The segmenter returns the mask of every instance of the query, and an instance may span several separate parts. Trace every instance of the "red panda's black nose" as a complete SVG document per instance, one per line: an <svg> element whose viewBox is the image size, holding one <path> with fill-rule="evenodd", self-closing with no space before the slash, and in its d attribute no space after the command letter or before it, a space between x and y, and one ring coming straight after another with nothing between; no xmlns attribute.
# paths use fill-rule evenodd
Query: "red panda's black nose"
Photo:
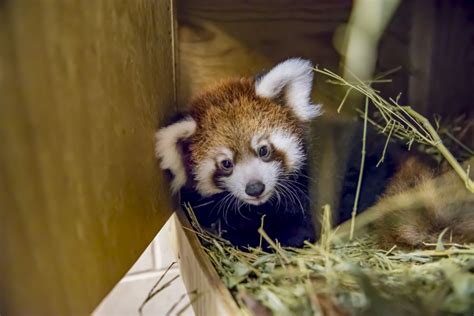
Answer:
<svg viewBox="0 0 474 316"><path fill-rule="evenodd" d="M251 181L246 185L245 192L250 196L257 197L261 195L264 191L265 190L265 186L262 182L258 181Z"/></svg>

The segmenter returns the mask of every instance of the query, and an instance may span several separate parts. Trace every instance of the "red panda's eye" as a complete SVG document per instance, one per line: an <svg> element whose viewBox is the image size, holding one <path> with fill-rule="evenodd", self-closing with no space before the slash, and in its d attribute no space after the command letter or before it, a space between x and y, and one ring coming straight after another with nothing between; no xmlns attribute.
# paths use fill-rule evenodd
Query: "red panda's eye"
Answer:
<svg viewBox="0 0 474 316"><path fill-rule="evenodd" d="M220 164L222 169L227 171L233 168L233 164L231 160L227 159L223 160L222 160Z"/></svg>
<svg viewBox="0 0 474 316"><path fill-rule="evenodd" d="M258 153L259 157L265 158L266 157L269 155L270 151L267 145L264 145L259 148Z"/></svg>

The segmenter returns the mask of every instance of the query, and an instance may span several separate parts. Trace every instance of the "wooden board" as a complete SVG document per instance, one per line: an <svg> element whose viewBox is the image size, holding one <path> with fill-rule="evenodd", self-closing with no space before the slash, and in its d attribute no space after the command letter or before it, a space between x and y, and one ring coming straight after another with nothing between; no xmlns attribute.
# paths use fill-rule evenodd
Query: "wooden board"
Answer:
<svg viewBox="0 0 474 316"><path fill-rule="evenodd" d="M472 118L474 114L474 108L472 101L474 97L472 79L474 71L474 1L455 0L453 1L435 1L434 8L434 20L431 24L433 28L427 31L419 29L420 33L429 32L433 33L431 56L427 56L431 60L430 67L432 67L429 79L429 95L427 100L428 107L432 112L441 114L445 117L466 114ZM426 3L426 0L418 0ZM419 58L427 58L423 56Z"/></svg>
<svg viewBox="0 0 474 316"><path fill-rule="evenodd" d="M189 296L196 316L232 316L241 314L239 308L217 273L203 249L197 236L191 229L189 222L182 211L178 211L174 216L174 222L172 228L174 231L175 243L174 247L176 257L179 263L181 276L189 293L196 293Z"/></svg>
<svg viewBox="0 0 474 316"><path fill-rule="evenodd" d="M169 194L153 155L153 135L161 118L173 111L174 96L170 1L126 1L5 0L0 2L0 171L0 314L75 315L90 313L102 298L129 268L153 237L170 214Z"/></svg>
<svg viewBox="0 0 474 316"><path fill-rule="evenodd" d="M289 57L300 57L309 58L315 63L334 69L338 67L339 57L332 43L333 33L337 26L347 21L350 13L351 1L345 0L328 0L315 2L311 0L297 1L284 0L274 1L262 0L254 1L182 0L177 2L178 24L178 99L180 106L185 105L191 96L207 85L221 78L231 76L252 76Z"/></svg>

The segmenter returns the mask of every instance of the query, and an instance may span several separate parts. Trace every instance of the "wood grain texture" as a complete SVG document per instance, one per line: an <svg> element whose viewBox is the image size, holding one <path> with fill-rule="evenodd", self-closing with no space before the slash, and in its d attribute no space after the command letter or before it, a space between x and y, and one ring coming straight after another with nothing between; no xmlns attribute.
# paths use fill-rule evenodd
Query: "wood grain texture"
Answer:
<svg viewBox="0 0 474 316"><path fill-rule="evenodd" d="M401 91L407 97L402 96L401 101L410 105L431 119L434 113L440 114L446 118L453 118L462 113L472 116L474 112L472 104L473 93L471 79L474 69L473 39L474 35L474 2L466 0L441 1L433 0L418 0L414 1L403 1L393 21L384 36L384 41L380 48L380 69L385 70L395 66L402 66L402 70L395 75L394 80L395 85L390 84L383 91L392 96Z"/></svg>
<svg viewBox="0 0 474 316"><path fill-rule="evenodd" d="M196 316L228 316L241 315L240 310L230 293L218 275L216 271L202 247L197 235L191 230L192 228L182 210L173 215L174 221L172 226L173 234L175 238L174 243L175 254L179 262L181 276L187 289L188 293L195 292L189 299L193 302L192 306Z"/></svg>
<svg viewBox="0 0 474 316"><path fill-rule="evenodd" d="M432 71L432 56L433 44L436 35L433 31L435 20L435 14L434 1L430 0L417 0L413 2L414 8L411 24L410 51L410 61L412 72L409 78L409 94L410 105L422 113L427 113L427 109L429 101L430 85L430 79Z"/></svg>
<svg viewBox="0 0 474 316"><path fill-rule="evenodd" d="M0 217L0 314L70 315L89 314L138 257L170 214L169 195L153 154L153 134L160 118L173 111L174 95L171 32L172 27L169 1L65 1L5 0L0 2Z"/></svg>
<svg viewBox="0 0 474 316"><path fill-rule="evenodd" d="M391 20L387 26L379 42L376 71L376 75L399 67L400 69L389 77L393 82L376 85L376 88L380 90L383 96L387 97L397 97L400 93L400 102L404 103L408 102L410 88L408 84L410 75L412 74L413 68L410 57L411 56L410 45L412 37L411 31L415 6L413 1L402 1Z"/></svg>
<svg viewBox="0 0 474 316"><path fill-rule="evenodd" d="M465 0L441 1L437 0L434 4L435 15L434 27L431 31L434 35L431 62L430 82L429 98L427 99L428 107L432 112L447 116L453 116L466 113L469 117L474 117L474 107L472 103L474 96L472 77L474 73L474 2Z"/></svg>
<svg viewBox="0 0 474 316"><path fill-rule="evenodd" d="M346 0L329 1L292 1L288 0L268 1L263 0L253 1L182 0L177 2L179 47L178 80L178 101L181 106L185 105L191 96L207 85L219 79L230 76L252 76L264 70L289 57L302 57L311 59L313 62L336 70L340 59L332 43L333 33L336 27L347 20L350 12L351 2ZM328 87L322 82L318 83L323 87Z"/></svg>

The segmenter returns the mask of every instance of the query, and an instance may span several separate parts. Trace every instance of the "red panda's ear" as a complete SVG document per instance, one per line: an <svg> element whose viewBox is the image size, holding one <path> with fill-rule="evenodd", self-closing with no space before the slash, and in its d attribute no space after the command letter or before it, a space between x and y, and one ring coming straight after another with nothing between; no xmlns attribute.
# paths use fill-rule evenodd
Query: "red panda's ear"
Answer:
<svg viewBox="0 0 474 316"><path fill-rule="evenodd" d="M283 94L284 98L286 104L291 107L295 115L302 121L308 121L322 114L321 105L312 104L310 99L313 77L312 63L307 60L296 58L292 58L280 63L256 81L255 86L257 96L268 98L277 98Z"/></svg>
<svg viewBox="0 0 474 316"><path fill-rule="evenodd" d="M189 116L166 127L161 128L155 135L155 155L160 161L160 165L163 170L168 170L172 173L174 177L171 184L172 193L178 192L185 184L187 180L187 177L179 142L191 137L195 133L197 125L195 121L192 117Z"/></svg>

